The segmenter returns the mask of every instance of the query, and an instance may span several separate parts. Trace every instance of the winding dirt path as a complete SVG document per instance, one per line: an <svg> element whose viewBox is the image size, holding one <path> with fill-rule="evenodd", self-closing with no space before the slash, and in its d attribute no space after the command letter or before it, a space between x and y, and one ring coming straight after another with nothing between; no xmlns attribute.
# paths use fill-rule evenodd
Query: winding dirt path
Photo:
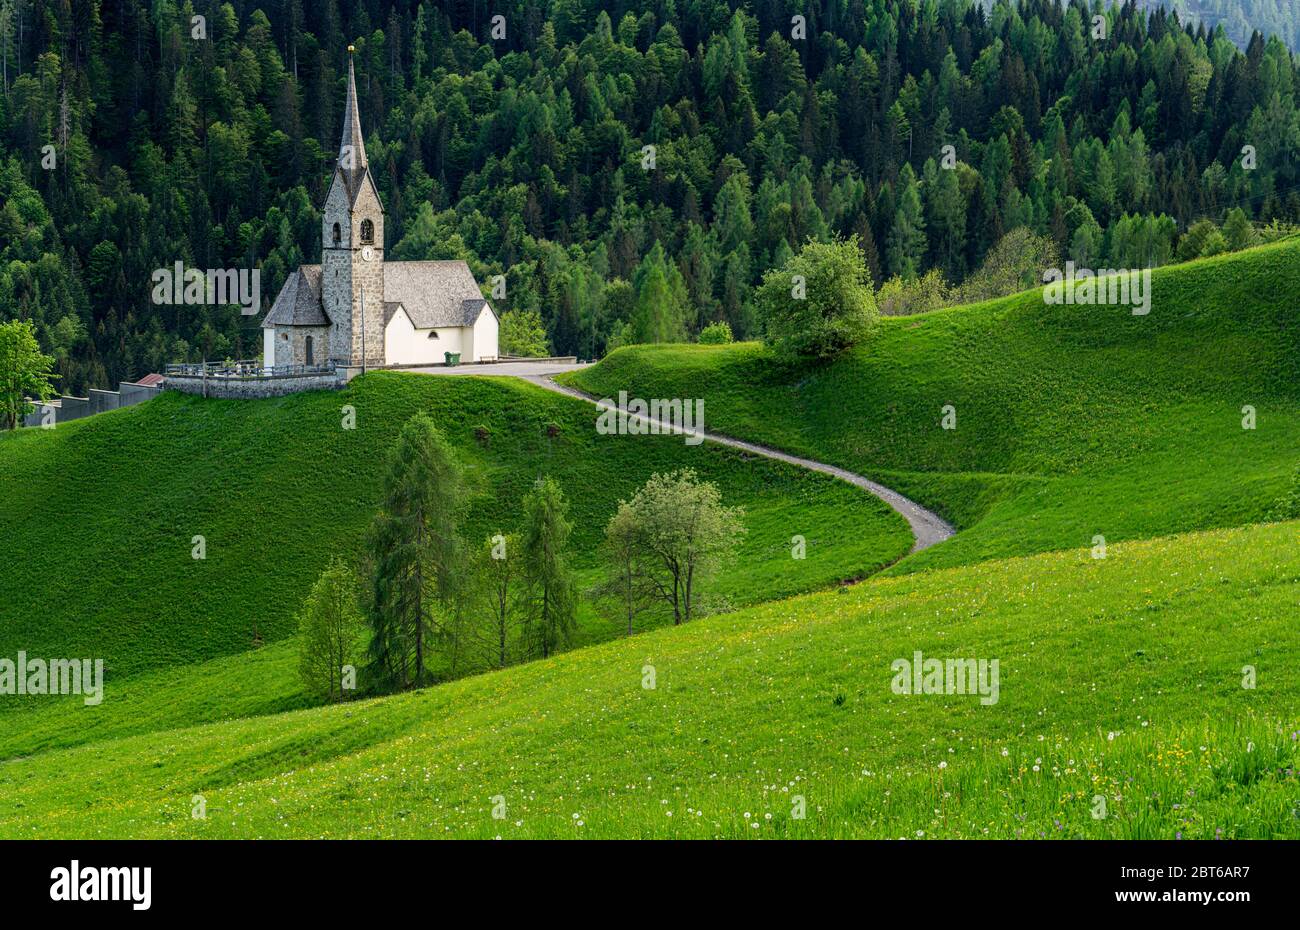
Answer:
<svg viewBox="0 0 1300 930"><path fill-rule="evenodd" d="M749 442L705 430L703 438L722 445L832 476L861 488L882 500L908 522L914 538L911 554L920 551L952 537L956 532L955 528L936 514L897 492L848 470L783 452L764 445ZM556 383L549 375L519 375L514 376L546 389L597 404L597 398L576 389ZM673 433L680 432L680 428L660 420L634 414L627 414L628 419L656 425L661 431Z"/></svg>

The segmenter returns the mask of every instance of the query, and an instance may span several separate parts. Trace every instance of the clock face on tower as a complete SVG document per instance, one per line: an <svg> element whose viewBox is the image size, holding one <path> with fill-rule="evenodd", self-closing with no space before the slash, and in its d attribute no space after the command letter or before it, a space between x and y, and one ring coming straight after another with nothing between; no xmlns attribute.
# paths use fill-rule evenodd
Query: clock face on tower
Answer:
<svg viewBox="0 0 1300 930"><path fill-rule="evenodd" d="M364 246L361 251L361 256L363 260L368 262L373 260L374 256L374 249L370 246Z"/></svg>

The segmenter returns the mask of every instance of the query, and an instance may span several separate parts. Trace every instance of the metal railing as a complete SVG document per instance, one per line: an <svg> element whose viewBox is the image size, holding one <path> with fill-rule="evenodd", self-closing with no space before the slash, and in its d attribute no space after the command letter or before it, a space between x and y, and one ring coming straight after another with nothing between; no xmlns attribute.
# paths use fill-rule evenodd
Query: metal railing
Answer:
<svg viewBox="0 0 1300 930"><path fill-rule="evenodd" d="M259 359L233 362L187 363L167 365L164 373L166 377L187 377L233 379L262 379L334 374L336 369L333 363L322 365L297 365L263 366Z"/></svg>

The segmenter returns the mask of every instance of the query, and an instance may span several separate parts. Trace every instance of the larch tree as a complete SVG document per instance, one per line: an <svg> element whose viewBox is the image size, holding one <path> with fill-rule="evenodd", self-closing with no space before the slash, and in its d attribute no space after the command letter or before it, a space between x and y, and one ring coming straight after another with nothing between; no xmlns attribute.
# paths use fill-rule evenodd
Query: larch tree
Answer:
<svg viewBox="0 0 1300 930"><path fill-rule="evenodd" d="M572 528L566 517L568 507L558 483L547 476L540 479L524 500L524 527L522 535L528 596L526 637L532 642L532 651L544 657L551 655L571 640L576 624L577 588L568 561L568 543Z"/></svg>
<svg viewBox="0 0 1300 930"><path fill-rule="evenodd" d="M395 689L425 684L430 656L439 647L451 659L457 654L457 622L461 611L463 547L458 530L465 493L462 469L450 444L427 415L420 413L409 419L400 432L383 480L383 503L371 531L372 591L370 660L376 679Z"/></svg>
<svg viewBox="0 0 1300 930"><path fill-rule="evenodd" d="M364 649L362 640L365 630L364 618L358 603L357 581L351 569L336 556L318 578L298 615L300 641L299 664L300 675L309 691L329 701L342 700L349 685L349 675L354 675Z"/></svg>

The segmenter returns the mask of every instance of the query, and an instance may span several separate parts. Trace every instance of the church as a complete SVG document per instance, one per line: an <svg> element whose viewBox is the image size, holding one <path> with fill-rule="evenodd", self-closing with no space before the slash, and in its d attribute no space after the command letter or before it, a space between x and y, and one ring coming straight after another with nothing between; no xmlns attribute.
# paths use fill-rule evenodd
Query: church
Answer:
<svg viewBox="0 0 1300 930"><path fill-rule="evenodd" d="M463 363L497 359L498 352L498 319L465 261L384 261L384 211L368 162L360 125L353 63L349 56L347 99L338 161L322 213L322 265L302 265L287 278L263 324L264 367L334 365L342 369L443 364L447 353L457 353Z"/></svg>

